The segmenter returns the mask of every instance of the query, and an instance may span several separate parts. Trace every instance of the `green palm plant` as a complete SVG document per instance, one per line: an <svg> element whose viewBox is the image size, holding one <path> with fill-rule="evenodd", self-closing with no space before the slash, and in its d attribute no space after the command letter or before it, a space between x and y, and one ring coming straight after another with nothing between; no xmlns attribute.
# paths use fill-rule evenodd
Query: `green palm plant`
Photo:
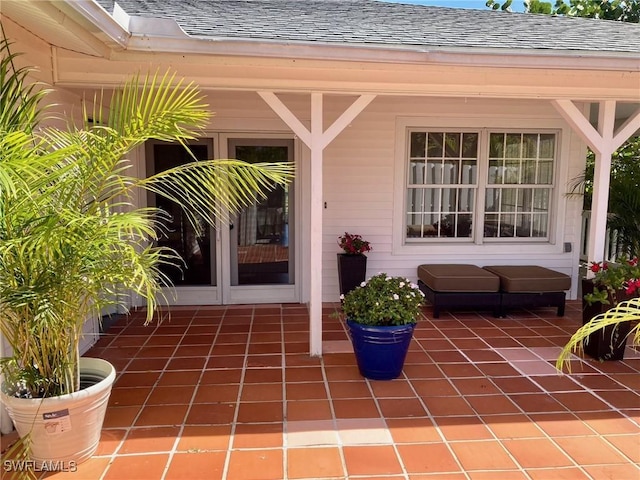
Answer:
<svg viewBox="0 0 640 480"><path fill-rule="evenodd" d="M96 119L79 127L71 125L65 130L39 127L39 109L46 92L29 81L29 69L15 69L8 41L0 43L0 292L0 330L12 348L12 355L1 361L8 385L14 385L15 395L29 397L50 397L79 390L79 344L85 319L98 315L106 306L126 306L129 293L137 294L147 302L147 323L153 320L163 288L171 284L160 268L166 264L181 266L181 259L174 251L154 245L167 214L156 208L143 208L134 204L138 191L150 191L171 198L184 208L191 219L224 219L224 213L246 206L278 184L287 183L293 176L292 164L249 164L233 160L197 161L142 179L130 174L132 162L126 155L149 139L183 143L196 137L210 119L208 108L196 86L179 81L171 74L135 77L114 93L105 107L99 98L94 112L84 112L84 117Z"/></svg>
<svg viewBox="0 0 640 480"><path fill-rule="evenodd" d="M628 335L632 338L633 345L640 345L640 298L634 298L629 300L622 302L605 312L596 316L577 330L563 348L556 361L556 368L561 372L565 367L570 373L571 369L571 359L572 353L581 353L583 348L584 342L587 341L592 334L596 333L609 326L618 327L625 322L632 322L632 327ZM620 340L626 342L626 337Z"/></svg>

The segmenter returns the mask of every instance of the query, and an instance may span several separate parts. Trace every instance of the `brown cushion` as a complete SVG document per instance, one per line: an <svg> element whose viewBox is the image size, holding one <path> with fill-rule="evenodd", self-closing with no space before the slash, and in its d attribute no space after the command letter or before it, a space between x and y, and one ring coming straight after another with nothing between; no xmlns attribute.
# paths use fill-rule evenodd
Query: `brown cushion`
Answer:
<svg viewBox="0 0 640 480"><path fill-rule="evenodd" d="M479 267L474 265L464 264L426 264L418 266L418 278L433 290L439 292L497 292L500 286L500 282L498 277Z"/></svg>
<svg viewBox="0 0 640 480"><path fill-rule="evenodd" d="M484 269L497 275L500 279L500 287L504 292L521 293L556 292L569 290L571 286L571 278L567 275L553 270L538 266L510 266L485 266Z"/></svg>

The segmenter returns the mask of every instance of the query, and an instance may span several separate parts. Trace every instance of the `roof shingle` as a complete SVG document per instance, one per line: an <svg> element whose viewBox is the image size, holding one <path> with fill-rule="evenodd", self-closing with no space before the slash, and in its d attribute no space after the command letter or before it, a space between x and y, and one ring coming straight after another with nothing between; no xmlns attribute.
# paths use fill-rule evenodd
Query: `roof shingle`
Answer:
<svg viewBox="0 0 640 480"><path fill-rule="evenodd" d="M408 4L389 3L373 0L119 0L118 4L130 15L174 19L188 35L203 38L257 40L287 42L315 42L323 44L336 44L445 49L486 48L551 51L640 53L640 25L603 20L482 10L459 9ZM98 0L111 13L113 6L112 0Z"/></svg>

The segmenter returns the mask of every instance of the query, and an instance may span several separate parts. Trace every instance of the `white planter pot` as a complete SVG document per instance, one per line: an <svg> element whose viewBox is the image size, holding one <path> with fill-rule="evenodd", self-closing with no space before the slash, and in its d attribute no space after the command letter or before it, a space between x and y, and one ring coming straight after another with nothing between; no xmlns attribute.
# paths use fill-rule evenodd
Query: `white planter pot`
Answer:
<svg viewBox="0 0 640 480"><path fill-rule="evenodd" d="M115 377L115 369L108 361L94 358L80 358L81 383L87 382L90 386L74 393L55 397L40 399L25 399L9 396L2 392L2 399L20 437L31 434L31 459L35 461L38 467L54 464L62 468L67 468L74 463L79 463L91 457L97 448L110 393Z"/></svg>

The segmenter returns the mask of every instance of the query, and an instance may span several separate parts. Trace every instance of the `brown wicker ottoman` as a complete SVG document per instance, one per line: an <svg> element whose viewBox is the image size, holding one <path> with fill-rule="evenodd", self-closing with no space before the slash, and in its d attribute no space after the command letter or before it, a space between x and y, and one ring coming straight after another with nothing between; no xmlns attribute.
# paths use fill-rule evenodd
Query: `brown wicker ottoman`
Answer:
<svg viewBox="0 0 640 480"><path fill-rule="evenodd" d="M500 280L501 299L500 316L505 316L508 308L544 307L549 306L557 307L557 316L563 316L565 308L565 290L571 289L571 280L568 275L539 266L487 266L483 268L487 271L498 276Z"/></svg>
<svg viewBox="0 0 640 480"><path fill-rule="evenodd" d="M500 316L501 296L499 291L500 285L499 277L475 265L463 264L427 264L418 266L418 285L432 305L434 318L439 318L441 309L468 308L492 310L495 317Z"/></svg>

